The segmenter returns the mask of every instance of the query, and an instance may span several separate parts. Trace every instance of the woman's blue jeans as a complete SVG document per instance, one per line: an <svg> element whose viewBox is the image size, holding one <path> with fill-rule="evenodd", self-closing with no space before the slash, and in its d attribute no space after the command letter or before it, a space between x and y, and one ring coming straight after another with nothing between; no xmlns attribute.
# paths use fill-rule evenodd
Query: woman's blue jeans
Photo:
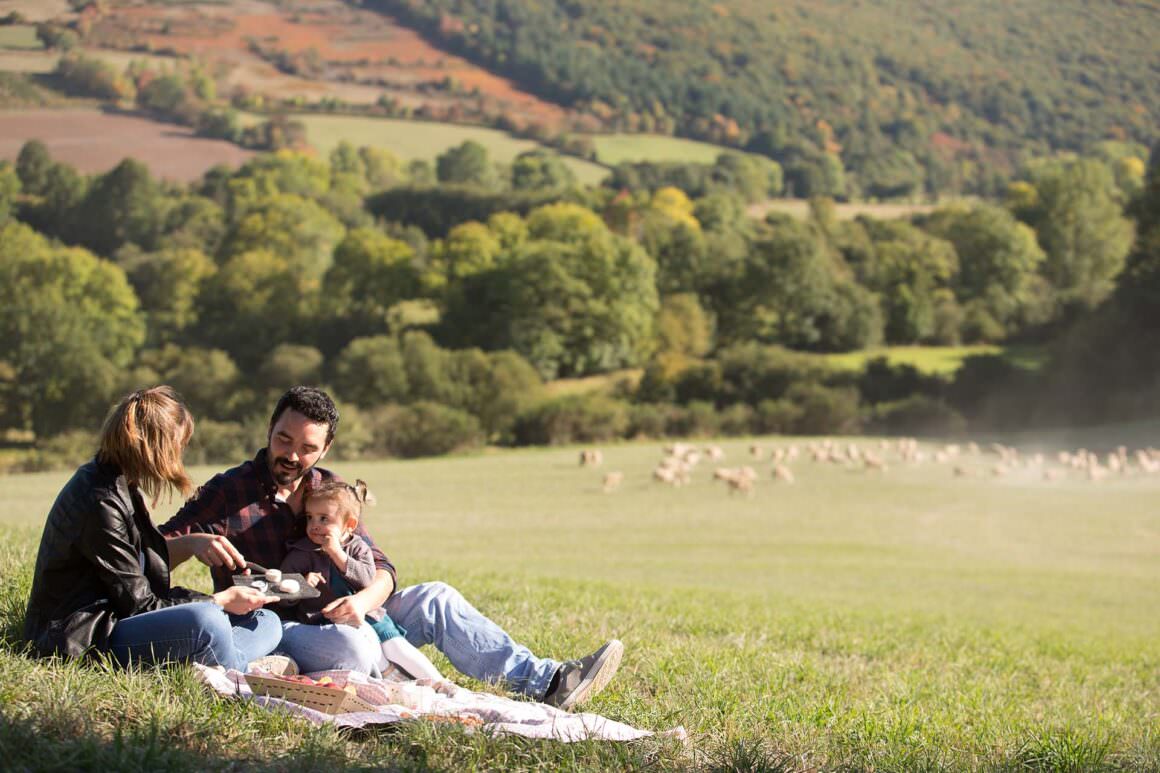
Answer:
<svg viewBox="0 0 1160 773"><path fill-rule="evenodd" d="M115 659L124 665L190 661L245 671L248 663L273 651L281 641L282 627L277 614L270 610L260 609L246 615L230 615L214 602L196 602L173 606L133 616L116 622L108 642L108 649Z"/></svg>

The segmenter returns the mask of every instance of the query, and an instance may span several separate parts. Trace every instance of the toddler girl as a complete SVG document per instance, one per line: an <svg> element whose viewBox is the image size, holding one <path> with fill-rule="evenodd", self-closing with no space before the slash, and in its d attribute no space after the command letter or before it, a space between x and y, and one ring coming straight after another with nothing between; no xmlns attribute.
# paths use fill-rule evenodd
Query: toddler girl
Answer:
<svg viewBox="0 0 1160 773"><path fill-rule="evenodd" d="M337 480L327 480L305 494L303 508L306 521L306 536L290 545L288 554L281 567L282 571L301 573L308 584L319 589L320 597L300 600L296 605L296 615L299 622L320 625L328 622L321 610L338 597L350 595L365 588L373 581L376 569L370 546L352 533L360 520L363 504L373 504L374 500L363 481L358 479L353 486ZM428 658L404 638L405 633L380 607L368 612L366 622L378 633L385 658L408 673L411 677L442 680L442 676Z"/></svg>

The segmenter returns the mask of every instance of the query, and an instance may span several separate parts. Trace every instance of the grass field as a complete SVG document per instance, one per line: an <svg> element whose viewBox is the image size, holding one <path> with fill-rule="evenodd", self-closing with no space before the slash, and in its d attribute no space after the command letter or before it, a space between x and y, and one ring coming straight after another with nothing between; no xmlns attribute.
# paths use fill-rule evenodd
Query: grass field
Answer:
<svg viewBox="0 0 1160 773"><path fill-rule="evenodd" d="M933 204L919 204L899 202L839 202L834 204L834 213L838 220L851 220L860 216L865 216L876 219L890 219L907 218L917 214L929 212L937 207ZM810 202L804 199L786 199L782 198L763 201L750 205L747 209L747 214L757 219L763 219L770 213L778 213L788 215L798 219L806 219L810 214Z"/></svg>
<svg viewBox="0 0 1160 773"><path fill-rule="evenodd" d="M749 440L725 442L726 464L754 463L763 473L752 498L729 497L702 466L691 485L675 490L649 482L660 444L605 446L603 470L578 469L575 449L504 451L459 458L337 465L344 476L365 478L380 497L366 524L400 567L401 582L445 579L537 652L571 657L616 634L628 647L620 674L590 709L653 730L682 725L691 733L688 747L662 740L623 745L588 743L571 746L481 736L423 725L351 738L205 696L185 671L120 673L98 666L30 661L12 651L12 635L23 609L40 522L66 473L8 477L0 491L0 629L9 637L0 649L0 752L15 769L67 767L142 769L391 767L396 769L1069 770L1157 770L1160 760L1160 479L1134 476L1094 484L1074 477L1049 484L1031 469L1008 476L955 478L946 466L892 466L885 476L795 461L796 485L774 484L746 452ZM623 488L607 496L600 491L601 471L622 470ZM205 588L205 570L185 566L176 581ZM1117 436L1087 437L1089 448L1115 445ZM984 457L963 462L980 473L995 461Z"/></svg>
<svg viewBox="0 0 1160 773"><path fill-rule="evenodd" d="M431 160L448 149L467 140L473 140L487 147L492 161L508 163L520 153L540 147L535 141L516 138L504 132L494 129L453 124L353 116L299 115L294 117L305 124L309 141L323 154L327 154L344 139L356 146L371 146L385 148L404 160L422 159ZM605 167L563 155L564 163L572 170L580 183L590 185L599 183L608 173Z"/></svg>
<svg viewBox="0 0 1160 773"><path fill-rule="evenodd" d="M596 150L598 160L602 163L611 166L624 162L667 161L712 164L726 148L714 144L662 135L634 134L595 134L589 136Z"/></svg>
<svg viewBox="0 0 1160 773"><path fill-rule="evenodd" d="M985 344L958 346L896 346L864 350L846 353L821 355L830 364L841 369L856 370L862 368L868 360L883 356L892 364L903 364L910 365L927 374L952 375L967 357L981 355L1000 354L1018 366L1028 369L1036 369L1046 362L1047 352L1038 347L1020 346L1007 347Z"/></svg>
<svg viewBox="0 0 1160 773"><path fill-rule="evenodd" d="M9 26L0 26L0 49L33 50L43 50L43 45L37 37L35 27L31 25L13 25Z"/></svg>

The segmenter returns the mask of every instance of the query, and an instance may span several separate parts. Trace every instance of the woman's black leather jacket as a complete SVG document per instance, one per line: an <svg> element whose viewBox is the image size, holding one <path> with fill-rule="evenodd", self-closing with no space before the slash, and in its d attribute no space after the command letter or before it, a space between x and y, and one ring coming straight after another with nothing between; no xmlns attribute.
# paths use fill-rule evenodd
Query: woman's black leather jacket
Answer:
<svg viewBox="0 0 1160 773"><path fill-rule="evenodd" d="M79 656L92 649L104 650L115 623L131 616L187 602L205 600L210 597L187 589L170 587L169 557L165 540L153 524L140 492L130 486L117 467L94 460L80 467L59 494L48 515L37 557L23 635L41 655Z"/></svg>

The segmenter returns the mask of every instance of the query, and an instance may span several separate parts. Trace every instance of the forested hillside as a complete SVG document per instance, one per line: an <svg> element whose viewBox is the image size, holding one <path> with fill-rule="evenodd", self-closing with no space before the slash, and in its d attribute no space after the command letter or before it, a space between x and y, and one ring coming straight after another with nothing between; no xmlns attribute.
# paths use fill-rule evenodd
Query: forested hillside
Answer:
<svg viewBox="0 0 1160 773"><path fill-rule="evenodd" d="M588 111L610 128L682 134L750 149L776 158L786 169L787 188L792 194L887 197L964 191L994 193L1024 158L1059 150L1082 151L1105 139L1151 144L1160 118L1160 5L1154 0L1091 2L1084 0L975 0L959 4L933 0L722 0L717 3L541 0L364 0L361 4L384 11L420 28L432 40L510 77L541 96Z"/></svg>

